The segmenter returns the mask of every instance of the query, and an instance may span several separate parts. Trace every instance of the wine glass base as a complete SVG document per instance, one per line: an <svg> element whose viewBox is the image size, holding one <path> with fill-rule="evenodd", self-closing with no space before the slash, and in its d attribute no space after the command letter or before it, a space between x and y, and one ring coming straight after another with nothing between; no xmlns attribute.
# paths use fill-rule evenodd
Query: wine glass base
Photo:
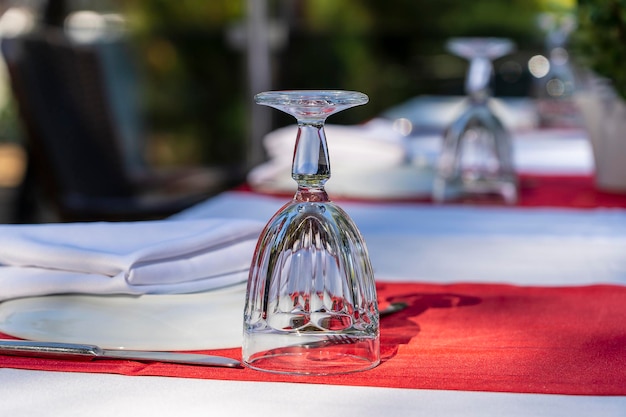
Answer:
<svg viewBox="0 0 626 417"><path fill-rule="evenodd" d="M518 200L518 191L517 182L513 179L494 179L486 180L464 181L459 180L455 181L451 181L438 178L434 180L433 189L433 200L439 203L458 200L469 199L491 199L498 198L502 200L507 204L515 204Z"/></svg>

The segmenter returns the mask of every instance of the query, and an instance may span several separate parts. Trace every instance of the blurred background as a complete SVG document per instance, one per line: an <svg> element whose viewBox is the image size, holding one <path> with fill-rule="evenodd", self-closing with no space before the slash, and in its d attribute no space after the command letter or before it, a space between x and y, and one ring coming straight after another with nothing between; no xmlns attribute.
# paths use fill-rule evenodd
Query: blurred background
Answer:
<svg viewBox="0 0 626 417"><path fill-rule="evenodd" d="M517 51L494 62L496 74L494 91L496 96L525 97L537 94L532 59L546 56L551 40L548 35L556 17L573 16L575 0L476 0L469 2L458 0L283 0L71 0L59 1L33 0L0 1L0 36L7 38L43 30L50 27L64 28L83 44L113 40L123 42L133 77L124 91L136 93L136 117L141 120L141 129L144 142L143 155L152 167L210 167L225 173L224 188L243 181L248 170L265 159L260 141L267 132L293 122L290 116L253 105L253 94L270 89L341 89L361 91L369 95L371 103L333 116L332 123L355 124L372 119L387 109L420 95L462 95L468 62L445 51L445 41L452 36L493 36L510 38L517 44ZM13 221L7 210L26 172L27 155L23 146L25 133L10 84L9 72L4 62L0 70L0 183L4 204L3 221Z"/></svg>

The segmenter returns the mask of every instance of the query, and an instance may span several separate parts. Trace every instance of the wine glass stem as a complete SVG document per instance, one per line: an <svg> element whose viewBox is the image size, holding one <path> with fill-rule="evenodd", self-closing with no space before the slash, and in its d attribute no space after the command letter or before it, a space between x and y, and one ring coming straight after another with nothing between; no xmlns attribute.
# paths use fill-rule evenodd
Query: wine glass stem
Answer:
<svg viewBox="0 0 626 417"><path fill-rule="evenodd" d="M470 66L466 82L466 90L471 99L476 102L484 102L490 97L490 85L493 74L493 66L490 60L484 57L475 57L470 62Z"/></svg>
<svg viewBox="0 0 626 417"><path fill-rule="evenodd" d="M323 122L312 123L299 121L292 168L292 178L298 183L298 190L296 193L295 199L299 201L328 201L328 197L324 189L324 185L330 177L330 166L329 157L325 135Z"/></svg>

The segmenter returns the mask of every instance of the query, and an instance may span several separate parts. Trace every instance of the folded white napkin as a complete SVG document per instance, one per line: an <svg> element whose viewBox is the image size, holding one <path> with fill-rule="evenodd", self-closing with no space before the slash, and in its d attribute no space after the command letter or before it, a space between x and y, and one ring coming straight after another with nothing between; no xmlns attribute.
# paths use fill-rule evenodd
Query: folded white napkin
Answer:
<svg viewBox="0 0 626 417"><path fill-rule="evenodd" d="M106 294L142 294L187 293L219 288L246 280L255 245L264 223L250 220L213 218L200 220L173 220L111 223L107 222L29 225L0 225L0 301L18 297L65 293Z"/></svg>
<svg viewBox="0 0 626 417"><path fill-rule="evenodd" d="M406 155L406 138L393 130L388 121L381 119L374 119L368 123L357 125L342 125L326 124L324 130L326 135L331 164L361 166L365 164L379 166L397 165L405 161ZM290 164L293 158L295 141L297 134L297 125L292 125L275 130L267 134L263 140L263 144L270 159L285 161Z"/></svg>

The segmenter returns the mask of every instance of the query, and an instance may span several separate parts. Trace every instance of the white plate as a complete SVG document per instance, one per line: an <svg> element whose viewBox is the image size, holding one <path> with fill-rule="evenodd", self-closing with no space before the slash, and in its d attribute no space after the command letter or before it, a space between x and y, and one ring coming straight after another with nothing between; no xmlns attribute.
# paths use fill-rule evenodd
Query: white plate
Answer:
<svg viewBox="0 0 626 417"><path fill-rule="evenodd" d="M67 295L36 297L10 300L0 304L0 331L16 337L33 340L95 344L108 349L122 348L141 350L194 350L228 348L241 346L245 284L197 294L124 296Z"/></svg>
<svg viewBox="0 0 626 417"><path fill-rule="evenodd" d="M419 163L424 161L416 161L415 164L407 164L395 166L384 166L380 167L364 165L358 167L352 166L342 166L338 164L332 166L332 175L325 188L331 198L337 197L371 199L377 200L394 199L424 198L430 196L435 172L432 166L420 166ZM255 191L269 193L292 193L296 191L297 184L291 177L291 166L275 166L271 163L256 167L253 175L249 175L248 180L251 186Z"/></svg>

